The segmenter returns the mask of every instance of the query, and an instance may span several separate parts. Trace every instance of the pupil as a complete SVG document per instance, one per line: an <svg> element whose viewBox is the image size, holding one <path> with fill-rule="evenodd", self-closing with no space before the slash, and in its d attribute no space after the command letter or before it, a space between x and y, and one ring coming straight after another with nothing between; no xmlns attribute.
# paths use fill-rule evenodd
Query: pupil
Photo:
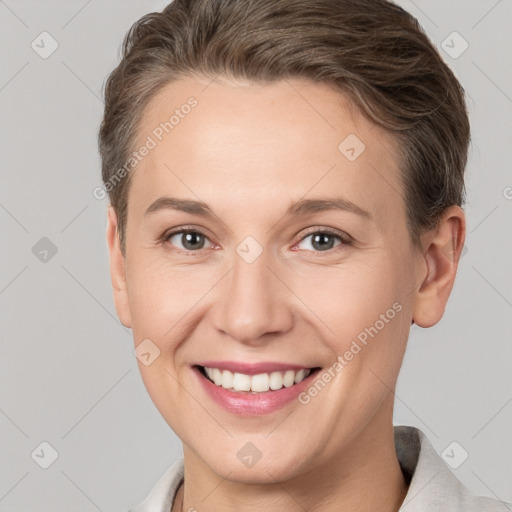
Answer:
<svg viewBox="0 0 512 512"><path fill-rule="evenodd" d="M319 248L321 250L328 250L333 247L333 241L334 241L332 236L328 234L318 234L313 237L313 245L315 248ZM329 240L330 238L330 242L329 244ZM314 245L317 244L319 245Z"/></svg>
<svg viewBox="0 0 512 512"><path fill-rule="evenodd" d="M192 249L196 249L198 248L196 244L198 243L198 239L201 239L202 235L198 233L194 233L190 232L192 233L186 233L183 235L185 242L184 240L183 246L186 248ZM200 242L199 245L201 245Z"/></svg>

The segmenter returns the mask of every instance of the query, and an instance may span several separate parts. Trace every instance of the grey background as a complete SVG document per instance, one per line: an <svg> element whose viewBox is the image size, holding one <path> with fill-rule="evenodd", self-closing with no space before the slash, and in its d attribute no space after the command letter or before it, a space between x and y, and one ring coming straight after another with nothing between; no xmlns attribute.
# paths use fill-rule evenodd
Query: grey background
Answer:
<svg viewBox="0 0 512 512"><path fill-rule="evenodd" d="M122 38L132 23L145 13L163 8L165 1L57 1L0 0L0 169L1 175L0 198L0 346L0 511L121 511L141 500L164 471L181 453L181 443L157 412L144 387L133 354L132 333L118 322L112 300L105 235L107 200L95 200L91 191L101 183L96 138L102 115L101 89L105 77L115 67ZM512 7L511 0L436 1L404 0L399 3L417 17L437 47L456 30L470 45L457 59L440 50L468 92L473 138L468 170L467 247L444 319L432 329L413 327L396 394L395 423L421 427L440 454L455 440L470 456L454 473L474 492L512 502L512 284L511 197L512 89L510 68ZM45 60L30 45L45 30L58 42L58 49ZM56 461L46 470L35 463L45 457L30 456L45 440L59 453ZM458 52L461 43L452 39L447 42ZM46 236L58 251L51 253Z"/></svg>

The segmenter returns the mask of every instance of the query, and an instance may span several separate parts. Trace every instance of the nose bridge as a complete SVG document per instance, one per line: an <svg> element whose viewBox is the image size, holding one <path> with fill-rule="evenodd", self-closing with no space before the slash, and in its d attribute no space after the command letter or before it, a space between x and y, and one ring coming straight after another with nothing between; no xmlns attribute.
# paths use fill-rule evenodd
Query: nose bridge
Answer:
<svg viewBox="0 0 512 512"><path fill-rule="evenodd" d="M268 251L260 251L253 242L249 240L240 244L237 248L233 258L233 268L226 278L226 282L222 288L222 296L217 304L216 327L241 342L252 344L261 342L261 337L267 333L285 332L291 328L293 318L286 288L274 274L275 270L271 271L272 265L272 254Z"/></svg>

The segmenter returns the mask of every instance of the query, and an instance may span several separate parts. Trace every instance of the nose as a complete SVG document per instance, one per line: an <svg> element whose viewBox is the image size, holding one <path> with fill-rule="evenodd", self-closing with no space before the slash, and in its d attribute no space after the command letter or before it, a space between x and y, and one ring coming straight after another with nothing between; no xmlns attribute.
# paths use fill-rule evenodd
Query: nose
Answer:
<svg viewBox="0 0 512 512"><path fill-rule="evenodd" d="M265 251L255 261L249 263L239 256L235 255L233 267L217 290L218 294L215 303L214 323L217 329L244 344L256 346L275 338L277 335L285 333L293 327L293 294L286 285L286 279L270 266Z"/></svg>

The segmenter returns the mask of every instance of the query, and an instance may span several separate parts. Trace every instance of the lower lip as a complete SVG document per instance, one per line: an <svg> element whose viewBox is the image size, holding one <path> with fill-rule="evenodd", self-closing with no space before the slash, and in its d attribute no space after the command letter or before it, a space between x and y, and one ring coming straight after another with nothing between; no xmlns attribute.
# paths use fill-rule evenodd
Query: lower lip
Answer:
<svg viewBox="0 0 512 512"><path fill-rule="evenodd" d="M197 376L201 384L209 396L218 404L230 412L242 416L257 416L271 413L282 408L294 400L311 385L311 380L315 378L319 370L318 369L308 375L303 381L288 388L284 387L279 390L258 393L244 392L238 392L218 386L206 378L197 367L191 368Z"/></svg>

